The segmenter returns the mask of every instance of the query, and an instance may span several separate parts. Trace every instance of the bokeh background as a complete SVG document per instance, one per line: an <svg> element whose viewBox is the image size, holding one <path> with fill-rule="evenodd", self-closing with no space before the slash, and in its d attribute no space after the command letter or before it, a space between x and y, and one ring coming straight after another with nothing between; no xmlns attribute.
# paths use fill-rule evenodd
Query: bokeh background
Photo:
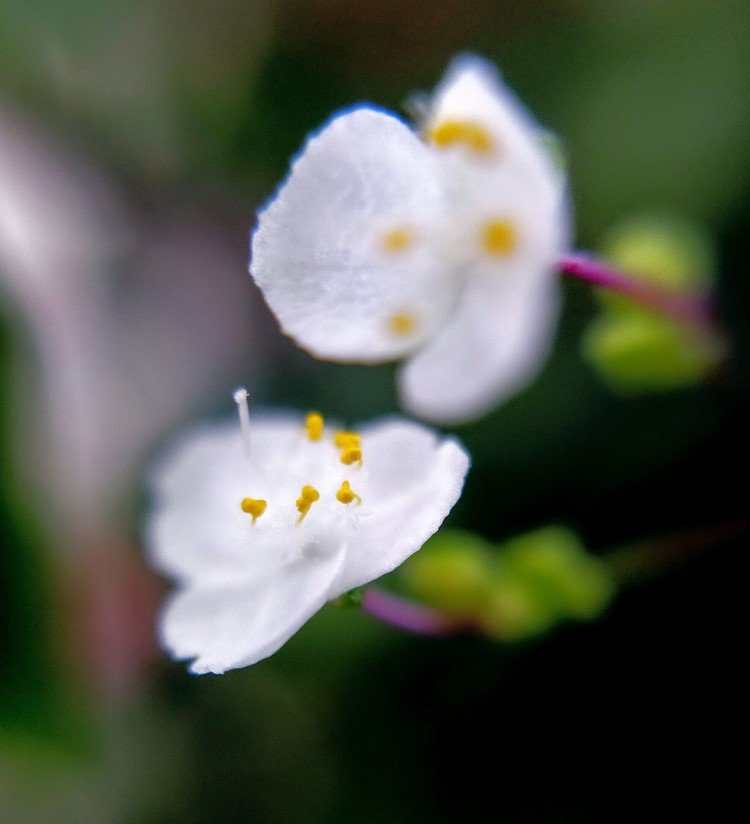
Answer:
<svg viewBox="0 0 750 824"><path fill-rule="evenodd" d="M422 822L614 822L705 811L704 820L722 820L740 779L731 745L740 712L741 621L747 588L738 566L747 545L748 253L750 214L750 3L737 0L545 1L329 0L1 0L0 22L0 822ZM498 544L542 525L565 524L599 558L636 545L640 571L596 619L513 639L410 637L355 610L328 606L270 661L220 677L193 678L157 650L153 620L166 585L147 568L139 543L148 463L170 431L200 418L231 414L231 388L244 383L261 403L321 409L352 422L396 410L392 367L342 367L313 361L282 338L246 273L247 239L256 208L271 194L305 135L338 108L366 100L402 111L416 90L430 90L455 52L469 49L491 57L536 116L559 136L569 168L579 248L617 252L618 226L648 226L651 255L697 255L704 276L715 276L720 315L719 356L697 366L675 330L611 336L594 328L612 310L580 283L566 283L566 310L553 357L535 385L485 418L457 431L474 456L474 469L450 523ZM679 224L678 241L659 232Z"/></svg>

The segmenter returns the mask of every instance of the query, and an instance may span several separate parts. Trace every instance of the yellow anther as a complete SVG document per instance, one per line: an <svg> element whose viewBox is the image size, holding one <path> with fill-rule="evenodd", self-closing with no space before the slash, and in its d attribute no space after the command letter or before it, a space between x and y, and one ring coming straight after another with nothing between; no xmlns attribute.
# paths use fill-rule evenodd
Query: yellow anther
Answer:
<svg viewBox="0 0 750 824"><path fill-rule="evenodd" d="M488 222L482 226L480 234L480 242L485 253L495 257L506 257L512 254L517 248L517 231L514 223L506 219L501 219Z"/></svg>
<svg viewBox="0 0 750 824"><path fill-rule="evenodd" d="M320 499L320 495L317 489L310 485L304 485L301 490L300 497L297 499L296 504L297 509L300 514L299 517L298 522L302 521L314 502Z"/></svg>
<svg viewBox="0 0 750 824"><path fill-rule="evenodd" d="M440 148L447 148L457 145L461 145L478 155L486 156L492 154L495 148L494 141L488 130L478 123L470 121L452 120L445 120L435 125L428 131L427 138Z"/></svg>
<svg viewBox="0 0 750 824"><path fill-rule="evenodd" d="M414 332L417 325L417 319L415 315L410 313L405 312L393 314L388 320L389 329L392 334L400 337L409 335Z"/></svg>
<svg viewBox="0 0 750 824"><path fill-rule="evenodd" d="M413 245L414 241L414 232L407 225L394 228L383 235L381 241L381 245L383 250L390 253L397 253L405 251Z"/></svg>
<svg viewBox="0 0 750 824"><path fill-rule="evenodd" d="M363 455L361 445L361 438L359 434L353 431L339 431L334 434L334 445L341 450L340 458L343 464L349 465L362 462Z"/></svg>
<svg viewBox="0 0 750 824"><path fill-rule="evenodd" d="M361 497L352 490L348 481L343 481L340 488L336 493L337 500L343 504L349 504L356 500L357 504L361 504L362 500Z"/></svg>
<svg viewBox="0 0 750 824"><path fill-rule="evenodd" d="M267 503L266 500L247 497L242 499L241 504L241 508L243 512L252 516L252 523L255 523L258 518L263 515L267 507Z"/></svg>
<svg viewBox="0 0 750 824"><path fill-rule="evenodd" d="M341 462L347 465L361 462L363 458L363 454L361 448L352 446L343 449L340 458Z"/></svg>
<svg viewBox="0 0 750 824"><path fill-rule="evenodd" d="M342 449L361 446L361 439L358 433L351 431L342 430L335 433L333 438L335 446L340 449Z"/></svg>
<svg viewBox="0 0 750 824"><path fill-rule="evenodd" d="M324 418L320 413L312 411L308 413L305 419L305 432L310 441L317 441L321 439L324 429Z"/></svg>

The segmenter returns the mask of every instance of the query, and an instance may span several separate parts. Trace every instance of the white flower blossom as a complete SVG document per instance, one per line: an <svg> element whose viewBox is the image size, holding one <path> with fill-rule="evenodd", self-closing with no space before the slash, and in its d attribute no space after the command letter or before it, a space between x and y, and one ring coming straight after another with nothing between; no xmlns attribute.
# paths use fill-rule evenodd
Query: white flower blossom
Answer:
<svg viewBox="0 0 750 824"><path fill-rule="evenodd" d="M413 414L442 423L466 421L483 413L534 377L547 354L559 312L559 287L554 265L568 243L569 217L564 178L550 154L544 134L502 82L493 66L475 56L456 59L428 104L419 134L392 113L368 106L355 107L336 116L310 138L275 197L260 214L252 242L251 272L285 333L318 358L369 363L406 358L398 379L402 402Z"/></svg>
<svg viewBox="0 0 750 824"><path fill-rule="evenodd" d="M154 564L179 584L162 613L160 632L164 647L177 659L192 659L193 673L218 673L257 662L275 652L326 602L380 577L401 564L435 532L459 496L470 458L455 438L439 438L425 426L399 419L383 420L354 431L337 431L314 412L303 421L293 415L249 415L244 389L235 394L242 426L233 423L207 427L188 434L163 458L152 481L156 504L147 524L146 538Z"/></svg>

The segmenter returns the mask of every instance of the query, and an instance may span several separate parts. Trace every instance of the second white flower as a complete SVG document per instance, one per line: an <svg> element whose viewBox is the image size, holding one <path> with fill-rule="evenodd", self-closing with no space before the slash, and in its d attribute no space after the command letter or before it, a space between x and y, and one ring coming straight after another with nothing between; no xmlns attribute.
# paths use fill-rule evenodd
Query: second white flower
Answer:
<svg viewBox="0 0 750 824"><path fill-rule="evenodd" d="M493 66L474 56L457 59L432 97L419 136L397 116L370 106L356 107L335 117L309 140L276 196L262 212L252 242L251 272L285 332L317 358L353 362L376 362L407 358L398 376L403 405L422 418L445 423L461 422L482 414L533 379L547 355L559 312L559 284L554 265L566 247L570 221L563 176L553 160L543 133L500 80Z"/></svg>

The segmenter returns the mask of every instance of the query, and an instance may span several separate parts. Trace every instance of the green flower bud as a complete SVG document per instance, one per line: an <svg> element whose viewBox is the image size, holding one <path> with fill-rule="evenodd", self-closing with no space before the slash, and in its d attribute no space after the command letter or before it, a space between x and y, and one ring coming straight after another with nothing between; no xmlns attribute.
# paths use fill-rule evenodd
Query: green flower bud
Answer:
<svg viewBox="0 0 750 824"><path fill-rule="evenodd" d="M582 340L582 356L600 375L613 391L624 394L677 389L700 383L706 375L726 354L726 344L711 330L688 326L658 314L624 295L600 289L597 293L603 307L602 315L592 323ZM613 266L648 283L674 291L698 291L712 284L716 265L715 256L709 237L699 229L675 218L648 216L639 216L620 223L609 232L603 244L604 255Z"/></svg>
<svg viewBox="0 0 750 824"><path fill-rule="evenodd" d="M429 539L420 552L411 557L402 569L402 579L411 594L428 605L457 616L474 616L487 600L490 572L491 550L489 544L481 538L468 532L444 529Z"/></svg>
<svg viewBox="0 0 750 824"><path fill-rule="evenodd" d="M508 640L517 640L540 634L565 620L592 620L599 616L609 603L614 593L614 583L608 568L603 562L587 553L574 532L560 527L548 527L515 538L505 543L498 559L488 608L484 614L483 623L489 634Z"/></svg>
<svg viewBox="0 0 750 824"><path fill-rule="evenodd" d="M366 589L366 587L358 587L347 592L335 599L333 602L335 606L345 608L359 608L362 603Z"/></svg>
<svg viewBox="0 0 750 824"><path fill-rule="evenodd" d="M515 576L507 570L500 571L499 567L496 571L490 596L480 614L479 621L485 632L491 637L505 641L517 641L540 635L552 627L557 619L555 609L541 597L528 582Z"/></svg>
<svg viewBox="0 0 750 824"><path fill-rule="evenodd" d="M606 313L592 323L584 335L582 342L582 356L601 376L613 391L623 394L682 388L699 383L725 354L725 348L718 338L705 331L685 328L668 319L659 317L645 311L631 311L618 314Z"/></svg>
<svg viewBox="0 0 750 824"><path fill-rule="evenodd" d="M643 215L626 220L613 227L607 234L602 245L602 253L612 265L640 278L645 282L673 289L702 289L712 284L716 266L715 254L710 239L704 231L697 227L673 217Z"/></svg>
<svg viewBox="0 0 750 824"><path fill-rule="evenodd" d="M549 603L554 604L560 616L583 620L596 618L608 604L614 592L614 583L608 567L599 559L587 553L577 535L570 530L562 527L547 527L514 539L506 544L505 560L508 567L535 587Z"/></svg>

